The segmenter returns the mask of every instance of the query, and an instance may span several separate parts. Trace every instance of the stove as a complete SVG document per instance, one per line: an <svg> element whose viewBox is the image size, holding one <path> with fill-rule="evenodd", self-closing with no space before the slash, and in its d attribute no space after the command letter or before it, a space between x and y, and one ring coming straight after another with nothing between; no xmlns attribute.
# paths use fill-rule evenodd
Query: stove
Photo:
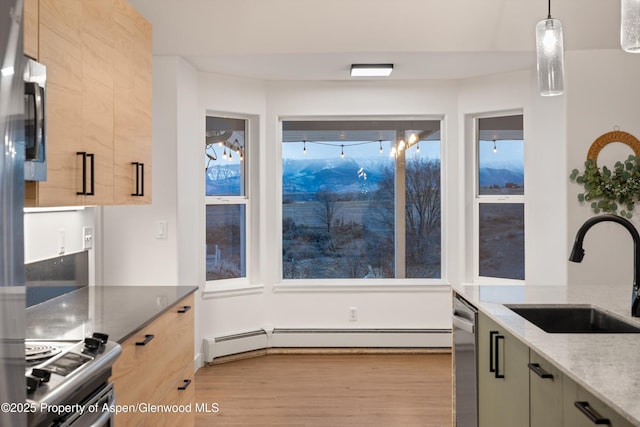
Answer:
<svg viewBox="0 0 640 427"><path fill-rule="evenodd" d="M81 341L54 341L26 340L25 344L28 427L87 425L110 425L106 424L97 424L93 421L88 421L86 417L93 416L96 420L106 418L102 411L104 403L115 404L115 396L109 380L112 366L121 351L120 345L108 339L107 334L95 333Z"/></svg>

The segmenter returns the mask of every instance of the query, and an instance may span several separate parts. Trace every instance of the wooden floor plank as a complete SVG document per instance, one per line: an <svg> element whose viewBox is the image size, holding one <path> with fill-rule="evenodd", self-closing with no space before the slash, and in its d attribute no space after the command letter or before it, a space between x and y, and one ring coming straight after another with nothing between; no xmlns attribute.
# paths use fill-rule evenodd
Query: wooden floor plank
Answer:
<svg viewBox="0 0 640 427"><path fill-rule="evenodd" d="M323 355L268 355L201 368L196 375L196 402L209 405L217 403L218 413L196 413L196 426L249 426L300 427L402 426L410 427L451 426L452 411L451 354L329 354Z"/></svg>

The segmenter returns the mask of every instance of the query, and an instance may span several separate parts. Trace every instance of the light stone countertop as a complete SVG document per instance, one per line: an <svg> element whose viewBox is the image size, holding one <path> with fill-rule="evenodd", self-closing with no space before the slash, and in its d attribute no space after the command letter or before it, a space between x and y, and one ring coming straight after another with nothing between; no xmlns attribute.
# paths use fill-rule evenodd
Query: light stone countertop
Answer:
<svg viewBox="0 0 640 427"><path fill-rule="evenodd" d="M636 425L640 425L640 334L569 334L547 333L507 308L502 304L590 304L615 314L640 327L640 319L630 316L631 302L631 283L627 286L537 286L465 285L453 286L453 290L475 305L478 309L525 343L532 349L553 363L570 378Z"/></svg>

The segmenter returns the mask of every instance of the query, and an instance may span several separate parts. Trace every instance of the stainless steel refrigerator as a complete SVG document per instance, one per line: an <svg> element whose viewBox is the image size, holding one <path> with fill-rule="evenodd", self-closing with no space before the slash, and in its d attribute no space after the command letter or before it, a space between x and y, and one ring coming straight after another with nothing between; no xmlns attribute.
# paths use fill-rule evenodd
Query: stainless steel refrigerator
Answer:
<svg viewBox="0 0 640 427"><path fill-rule="evenodd" d="M24 241L23 224L24 184L24 127L23 118L24 102L22 24L23 0L0 0L0 135L3 144L0 156L0 403L3 407L0 411L0 426L26 426L25 410L18 405L24 404L26 397L24 352L25 318Z"/></svg>

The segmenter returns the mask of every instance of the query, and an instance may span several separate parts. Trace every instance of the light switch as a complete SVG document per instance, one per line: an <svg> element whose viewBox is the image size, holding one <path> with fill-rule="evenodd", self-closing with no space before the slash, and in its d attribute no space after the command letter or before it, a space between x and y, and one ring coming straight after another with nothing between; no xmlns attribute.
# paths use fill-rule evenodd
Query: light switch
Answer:
<svg viewBox="0 0 640 427"><path fill-rule="evenodd" d="M168 229L168 225L167 221L156 221L156 239L167 239Z"/></svg>

